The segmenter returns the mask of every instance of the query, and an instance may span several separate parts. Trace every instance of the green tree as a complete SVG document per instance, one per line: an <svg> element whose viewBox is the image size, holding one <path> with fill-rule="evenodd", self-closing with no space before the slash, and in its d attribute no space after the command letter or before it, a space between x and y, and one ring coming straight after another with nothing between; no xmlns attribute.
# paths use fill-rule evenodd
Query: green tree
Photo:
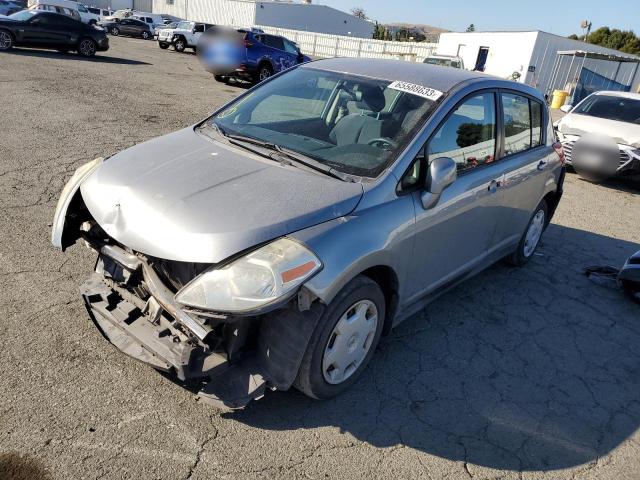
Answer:
<svg viewBox="0 0 640 480"><path fill-rule="evenodd" d="M634 54L640 54L640 38L637 37L633 31L624 31L617 29L612 29L605 26L598 29L589 34L586 40L589 43L621 51L625 53ZM580 38L574 34L569 36L569 38L576 39Z"/></svg>
<svg viewBox="0 0 640 480"><path fill-rule="evenodd" d="M355 7L351 9L351 14L356 17L359 18L366 20L367 16L365 10L361 7Z"/></svg>
<svg viewBox="0 0 640 480"><path fill-rule="evenodd" d="M473 23L471 24L467 27L466 32L474 32L476 29L474 24Z"/></svg>

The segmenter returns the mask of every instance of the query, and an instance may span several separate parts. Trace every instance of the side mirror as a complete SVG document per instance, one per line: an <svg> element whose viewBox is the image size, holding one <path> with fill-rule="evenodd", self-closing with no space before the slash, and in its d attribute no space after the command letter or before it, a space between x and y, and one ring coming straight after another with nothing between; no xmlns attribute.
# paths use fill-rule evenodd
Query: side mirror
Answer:
<svg viewBox="0 0 640 480"><path fill-rule="evenodd" d="M573 106L569 104L566 104L560 107L560 109L561 111L565 113L569 113Z"/></svg>
<svg viewBox="0 0 640 480"><path fill-rule="evenodd" d="M421 195L422 206L426 210L434 207L438 202L443 191L453 183L457 177L457 165L454 160L448 157L440 157L433 160L429 165L426 175L425 184L425 188Z"/></svg>

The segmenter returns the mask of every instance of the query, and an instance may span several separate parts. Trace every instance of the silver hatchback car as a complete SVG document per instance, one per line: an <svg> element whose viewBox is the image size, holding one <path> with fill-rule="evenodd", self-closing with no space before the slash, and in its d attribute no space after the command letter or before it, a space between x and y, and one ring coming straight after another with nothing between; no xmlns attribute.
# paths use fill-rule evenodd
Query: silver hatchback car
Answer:
<svg viewBox="0 0 640 480"><path fill-rule="evenodd" d="M246 92L198 124L133 147L106 159L99 158L79 168L64 188L53 220L52 243L63 250L80 239L98 254L95 271L81 287L81 293L93 322L107 339L125 353L197 389L200 397L220 406L237 408L271 390L295 387L313 398L330 398L352 385L372 357L381 336L446 290L503 258L518 266L530 260L560 200L564 175L563 161L541 93L527 86L464 70L387 60L329 59L296 66Z"/></svg>

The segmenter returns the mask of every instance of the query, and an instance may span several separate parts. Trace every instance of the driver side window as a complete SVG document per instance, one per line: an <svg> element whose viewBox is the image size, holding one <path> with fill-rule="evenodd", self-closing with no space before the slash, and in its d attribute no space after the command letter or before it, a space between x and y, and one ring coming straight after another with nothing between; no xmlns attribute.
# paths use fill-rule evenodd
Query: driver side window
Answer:
<svg viewBox="0 0 640 480"><path fill-rule="evenodd" d="M428 147L428 158L429 162L439 157L450 157L455 161L458 167L458 173L466 172L480 165L490 163L495 160L496 139L496 120L495 97L494 93L482 93L466 99L463 103L456 107L431 138Z"/></svg>

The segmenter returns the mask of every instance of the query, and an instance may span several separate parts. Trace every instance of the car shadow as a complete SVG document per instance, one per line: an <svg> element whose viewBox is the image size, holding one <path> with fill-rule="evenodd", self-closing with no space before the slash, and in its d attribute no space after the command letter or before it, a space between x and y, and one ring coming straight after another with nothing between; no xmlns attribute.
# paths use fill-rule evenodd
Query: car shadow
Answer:
<svg viewBox="0 0 640 480"><path fill-rule="evenodd" d="M52 58L68 60L102 63L128 65L150 65L150 63L136 60L101 55L101 52L97 52L95 56L90 58L83 57L73 52L65 53L58 52L54 50L40 50L24 48L20 47L21 48L13 48L7 52L2 52L5 54L10 54L22 56L48 58Z"/></svg>
<svg viewBox="0 0 640 480"><path fill-rule="evenodd" d="M585 266L596 264L621 265L640 245L583 231L551 224L535 257L523 268L511 268L499 263L444 295L384 338L374 359L361 379L342 395L328 401L314 401L295 391L270 393L244 410L222 414L225 418L265 430L292 430L334 427L376 447L404 446L448 459L498 469L521 471L545 471L581 465L605 455L629 437L640 425L640 306L614 287L593 282L582 273Z"/></svg>

